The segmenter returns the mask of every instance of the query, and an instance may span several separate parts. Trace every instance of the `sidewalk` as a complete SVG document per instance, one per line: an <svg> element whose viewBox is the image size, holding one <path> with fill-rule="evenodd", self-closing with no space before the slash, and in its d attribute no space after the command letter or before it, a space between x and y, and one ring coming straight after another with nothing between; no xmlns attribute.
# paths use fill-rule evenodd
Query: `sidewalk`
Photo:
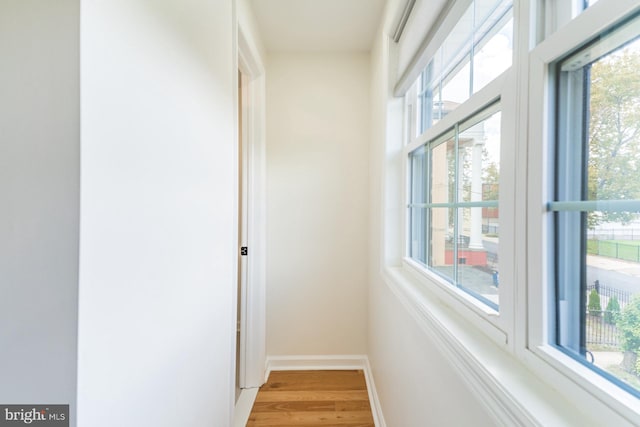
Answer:
<svg viewBox="0 0 640 427"><path fill-rule="evenodd" d="M614 271L634 277L640 277L640 263L636 263L612 258L593 255L587 255L587 265L601 269L606 270Z"/></svg>

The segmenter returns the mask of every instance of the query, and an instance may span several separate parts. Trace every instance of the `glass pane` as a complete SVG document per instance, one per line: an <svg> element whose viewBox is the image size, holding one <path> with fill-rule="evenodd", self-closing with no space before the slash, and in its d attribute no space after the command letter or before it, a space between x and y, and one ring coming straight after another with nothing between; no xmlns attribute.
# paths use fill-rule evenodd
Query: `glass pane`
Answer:
<svg viewBox="0 0 640 427"><path fill-rule="evenodd" d="M470 98L471 94L478 91L512 65L513 37L512 0L474 0L441 45L422 75L422 88L419 95L421 125L419 128L420 134Z"/></svg>
<svg viewBox="0 0 640 427"><path fill-rule="evenodd" d="M458 241L458 284L473 295L492 303L496 309L499 303L498 236L498 209L490 211L486 208L476 207L458 209L458 222L460 231Z"/></svg>
<svg viewBox="0 0 640 427"><path fill-rule="evenodd" d="M589 159L588 170L588 200L621 200L640 199L640 39L602 58L590 66L590 86L588 150ZM590 219L595 222L628 222L631 218L628 214L621 212L605 214L600 219L591 214Z"/></svg>
<svg viewBox="0 0 640 427"><path fill-rule="evenodd" d="M458 200L466 202L489 201L497 201L499 194L500 150L501 112L497 112L491 116L461 133L458 141L459 151L460 172L458 191Z"/></svg>
<svg viewBox="0 0 640 427"><path fill-rule="evenodd" d="M442 93L441 76L443 72L442 52L438 52L434 57L431 64L432 71L431 76L431 81L429 84L430 90L433 95L432 105L429 107L433 109L432 114L432 125L436 123L443 117L442 106Z"/></svg>
<svg viewBox="0 0 640 427"><path fill-rule="evenodd" d="M557 279L557 329L556 343L571 352L576 358L592 364L593 369L640 396L640 295L640 39L635 31L625 33L630 26L625 24L598 42L589 46L560 63L559 109L558 117L567 119L558 144L557 199L563 201L625 201L623 211L616 207L620 204L610 203L600 211L582 212L560 212L556 213ZM610 52L612 40L620 47Z"/></svg>
<svg viewBox="0 0 640 427"><path fill-rule="evenodd" d="M637 212L623 211L602 211L588 213L585 263L586 267L585 324L586 357L598 367L640 391L640 365L637 361L640 355L640 217ZM625 200L640 199L640 40L637 40L611 53L592 64L589 69L588 80L590 90L589 109L587 186L589 200Z"/></svg>
<svg viewBox="0 0 640 427"><path fill-rule="evenodd" d="M452 138L434 147L432 151L431 168L431 192L430 190L431 203L453 203L454 199L455 167L455 140Z"/></svg>
<svg viewBox="0 0 640 427"><path fill-rule="evenodd" d="M410 233L409 256L413 259L426 265L427 232L426 207L411 207L409 211L410 219ZM423 147L412 153L410 158L411 178L411 203L416 204L427 203L427 185L426 181L427 173L427 157L425 148Z"/></svg>
<svg viewBox="0 0 640 427"><path fill-rule="evenodd" d="M427 203L427 184L426 180L427 176L427 158L425 148L421 148L411 154L411 204L422 203Z"/></svg>
<svg viewBox="0 0 640 427"><path fill-rule="evenodd" d="M430 211L431 231L430 254L429 265L434 270L453 283L455 282L453 273L454 247L454 241L455 237L454 228L454 209L446 208L432 208Z"/></svg>
<svg viewBox="0 0 640 427"><path fill-rule="evenodd" d="M440 54L443 68L440 77L442 89L442 97L441 104L436 106L442 108L441 118L454 109L469 98L471 90L470 57L471 47L473 32L473 3L466 11L449 34L440 49Z"/></svg>
<svg viewBox="0 0 640 427"><path fill-rule="evenodd" d="M421 263L426 265L427 235L427 218L426 216L427 208L410 208L411 236L410 246L409 249L411 258Z"/></svg>
<svg viewBox="0 0 640 427"><path fill-rule="evenodd" d="M507 0L475 0L475 28L490 27L498 20L511 5L513 1Z"/></svg>
<svg viewBox="0 0 640 427"><path fill-rule="evenodd" d="M595 226L587 231L587 249L585 257L586 271L585 312L587 313L585 321L587 357L598 367L613 375L624 382L640 390L640 370L637 362L640 351L640 218L636 215L632 222L625 224L612 222ZM606 215L602 212L593 212L600 218Z"/></svg>
<svg viewBox="0 0 640 427"><path fill-rule="evenodd" d="M425 81L429 70L425 69L421 74L418 80L418 94L417 98L418 118L417 134L416 136L421 134L430 126L431 118L431 112L430 105L432 104L431 99L431 95L428 91Z"/></svg>
<svg viewBox="0 0 640 427"><path fill-rule="evenodd" d="M470 75L470 67L469 56L467 56L461 60L463 61L459 69L454 70L455 74L446 77L443 81L441 108L442 111L439 119L445 116L456 108L470 97L471 86Z"/></svg>
<svg viewBox="0 0 640 427"><path fill-rule="evenodd" d="M489 35L477 47L474 59L473 92L477 92L511 66L513 55L513 20L509 19L502 27L495 29L495 34Z"/></svg>
<svg viewBox="0 0 640 427"><path fill-rule="evenodd" d="M446 67L443 71L445 75L450 74L450 70L454 68L460 61L462 57L466 56L470 50L473 31L473 4L468 8L444 41L440 49L441 51L442 64Z"/></svg>

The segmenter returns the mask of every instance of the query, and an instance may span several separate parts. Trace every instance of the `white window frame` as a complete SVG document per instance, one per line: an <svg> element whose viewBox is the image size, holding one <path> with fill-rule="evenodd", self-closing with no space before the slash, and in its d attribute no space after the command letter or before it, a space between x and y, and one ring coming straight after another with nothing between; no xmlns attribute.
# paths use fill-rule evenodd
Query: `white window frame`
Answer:
<svg viewBox="0 0 640 427"><path fill-rule="evenodd" d="M422 284L456 310L466 319L472 322L497 344L504 347L513 349L513 340L508 339L514 329L513 317L515 302L514 296L515 270L514 231L515 154L515 144L510 143L515 140L516 91L515 64L515 32L518 6L514 4L513 9L514 31L514 57L510 67L444 117L418 135L419 119L416 84L412 85L405 97L404 135L406 143L402 149L404 186L402 204L405 213L402 217L402 246L403 250L402 265L419 279ZM436 273L410 258L408 249L409 241L409 226L408 213L410 181L409 172L409 153L435 139L440 135L478 114L496 102L500 103L501 119L500 178L499 206L500 212L500 238L498 259L500 263L499 312L463 290L457 288ZM450 32L457 23L457 19L448 19L448 26L443 26L439 31ZM466 8L459 12L464 13Z"/></svg>
<svg viewBox="0 0 640 427"><path fill-rule="evenodd" d="M531 53L529 59L529 88L543 88L542 93L529 91L529 113L528 160L526 164L528 176L526 189L528 220L527 256L525 262L529 266L526 278L527 304L527 345L522 354L535 370L560 390L571 394L582 401L584 410L595 419L602 418L604 413L613 416L611 411L628 421L640 419L640 404L639 399L550 344L551 330L555 323L551 308L556 304L550 287L554 283L553 266L548 257L548 250L553 246L552 212L547 211L546 204L551 200L554 171L549 161L555 143L553 134L555 109L553 96L554 82L550 80L550 65L584 44L598 34L640 10L640 4L632 0L601 0L573 19L563 23L554 31L545 31L549 34ZM610 418L610 425L618 425Z"/></svg>
<svg viewBox="0 0 640 427"><path fill-rule="evenodd" d="M393 294L414 318L500 425L604 425L635 426L640 418L640 400L576 360L549 344L549 304L553 302L548 288L553 282L546 248L551 239L547 209L553 172L546 160L553 144L549 117L553 117L552 86L548 80L548 66L600 32L640 10L638 0L601 0L584 11L575 8L580 4L575 0L523 0L514 2L514 57L512 67L421 135L415 136L417 111L407 107L415 104L416 96L388 100L387 142L383 170L385 183L382 219L382 276ZM496 312L407 257L408 229L407 212L409 183L408 162L410 152L496 100L500 99L502 118L500 197L500 313ZM440 31L450 31L456 20L447 18ZM405 115L408 109L413 119L408 126ZM442 40L445 36L438 34L433 38Z"/></svg>

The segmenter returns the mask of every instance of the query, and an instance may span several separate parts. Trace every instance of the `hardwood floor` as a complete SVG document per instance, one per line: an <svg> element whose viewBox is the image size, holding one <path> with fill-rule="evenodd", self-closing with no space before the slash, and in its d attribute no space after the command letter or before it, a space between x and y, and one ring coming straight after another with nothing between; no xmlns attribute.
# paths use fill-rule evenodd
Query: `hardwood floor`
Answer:
<svg viewBox="0 0 640 427"><path fill-rule="evenodd" d="M363 371L359 370L341 371L272 371L267 382L259 391L246 427L307 426L328 426L375 427L372 415Z"/></svg>

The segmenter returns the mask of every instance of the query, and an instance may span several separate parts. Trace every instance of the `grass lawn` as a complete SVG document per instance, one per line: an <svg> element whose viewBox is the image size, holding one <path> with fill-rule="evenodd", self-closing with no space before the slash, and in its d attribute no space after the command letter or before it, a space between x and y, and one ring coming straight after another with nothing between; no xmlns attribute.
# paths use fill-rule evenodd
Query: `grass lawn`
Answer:
<svg viewBox="0 0 640 427"><path fill-rule="evenodd" d="M630 261L636 262L640 262L640 240L587 240L587 250L589 254L598 255Z"/></svg>
<svg viewBox="0 0 640 427"><path fill-rule="evenodd" d="M604 240L604 242L608 242L626 245L635 246L640 246L640 240Z"/></svg>

